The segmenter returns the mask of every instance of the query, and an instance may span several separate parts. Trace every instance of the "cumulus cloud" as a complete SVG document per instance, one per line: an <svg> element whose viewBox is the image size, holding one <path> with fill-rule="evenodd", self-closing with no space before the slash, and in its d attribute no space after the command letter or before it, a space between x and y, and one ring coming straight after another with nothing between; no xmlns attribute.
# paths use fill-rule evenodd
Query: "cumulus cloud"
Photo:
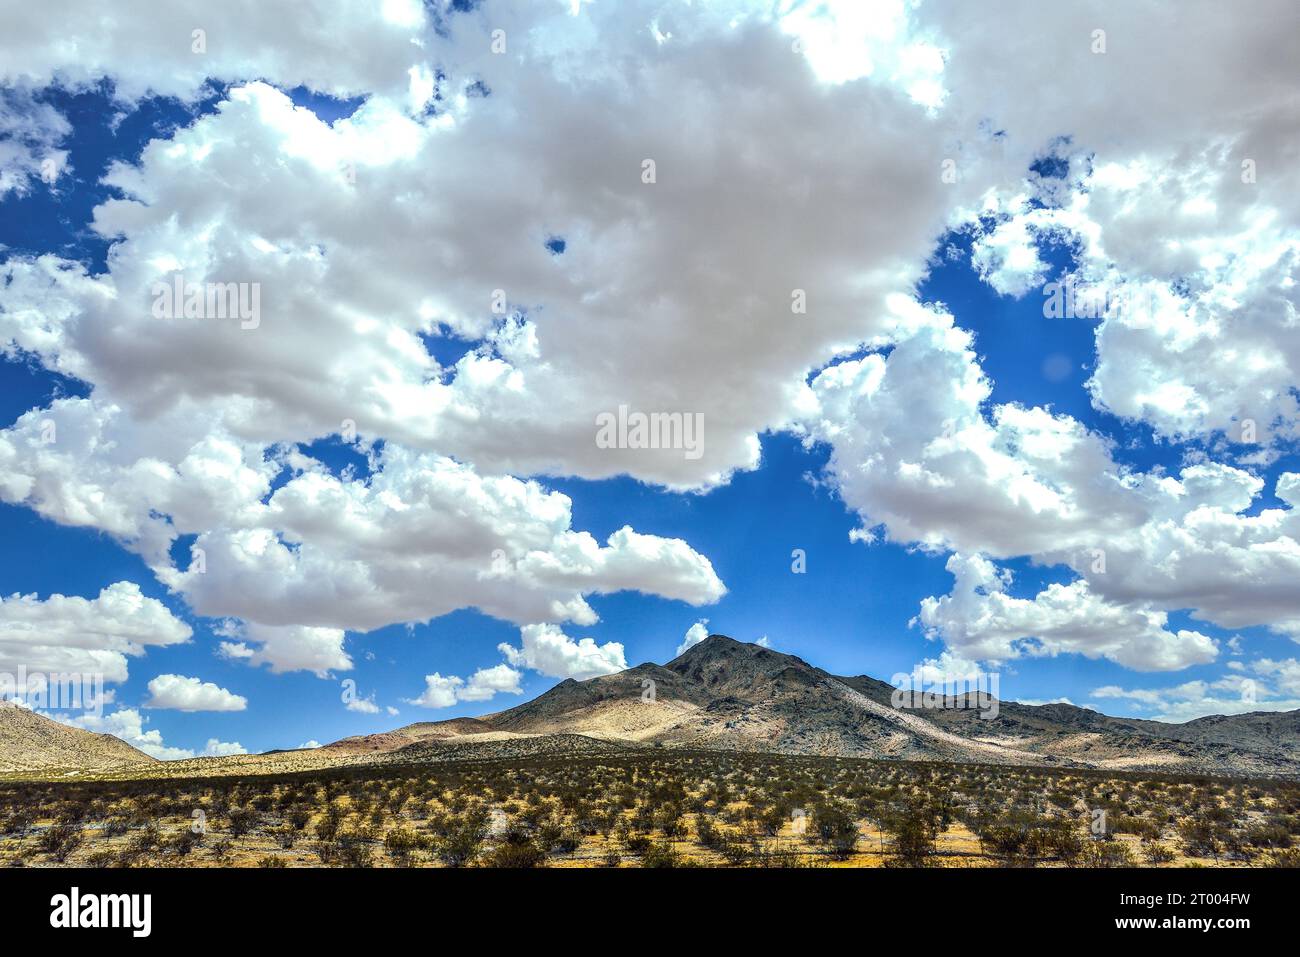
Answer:
<svg viewBox="0 0 1300 957"><path fill-rule="evenodd" d="M346 709L350 711L367 714L376 714L380 712L380 708L372 698L349 698L345 703Z"/></svg>
<svg viewBox="0 0 1300 957"><path fill-rule="evenodd" d="M68 153L59 146L71 132L71 124L49 104L38 101L30 90L19 87L0 87L0 198L11 192L22 194L31 190L34 181L42 181L51 186L66 169Z"/></svg>
<svg viewBox="0 0 1300 957"><path fill-rule="evenodd" d="M238 742L222 742L214 738L210 739L201 751L168 746L164 742L161 732L155 728L145 730L146 720L137 709L121 708L108 715L84 714L57 718L64 723L98 733L110 734L121 739L144 753L160 760L179 760L197 757L217 756L248 753Z"/></svg>
<svg viewBox="0 0 1300 957"><path fill-rule="evenodd" d="M864 520L857 538L919 544L928 551L958 551L957 565L975 584L924 604L922 620L962 654L1005 659L1033 628L1048 629L1042 648L1098 654L1135 667L1165 669L1210 659L1210 641L1197 631L1166 633L1165 613L1183 608L1226 629L1262 625L1292 636L1300 635L1300 601L1290 583L1300 569L1296 502L1300 481L1292 472L1279 475L1273 490L1282 507L1253 508L1265 483L1244 469L1212 462L1189 465L1175 475L1121 467L1108 440L1068 416L1012 404L986 406L992 388L973 353L971 337L944 312L913 305L915 334L890 350L830 366L812 380L818 410L806 422L809 437L830 445L829 475L843 498ZM1026 606L1004 594L982 595L969 591L991 576L986 562L1020 556L1072 569L1080 579L1067 586L1054 586ZM1093 613L1134 640L1133 648L1120 647L1087 623Z"/></svg>
<svg viewBox="0 0 1300 957"><path fill-rule="evenodd" d="M920 544L930 550L981 551L1006 556L1046 552L1073 540L1082 547L1120 534L1142 520L1146 507L1139 496L1125 493L1134 480L1112 462L1108 442L1068 416L1012 404L996 405L986 417L984 408L992 388L974 356L972 334L956 326L948 312L903 300L893 303L899 322L916 330L886 354L877 352L829 366L811 381L818 405L804 422L809 437L831 445L829 473L844 500L865 519L858 537Z"/></svg>
<svg viewBox="0 0 1300 957"><path fill-rule="evenodd" d="M34 594L0 597L0 669L15 674L20 668L30 672L102 675L105 682L122 682L128 678L127 658L142 656L148 647L171 646L189 641L192 628L174 616L160 600L145 597L136 583L121 581L105 587L95 599L53 594L43 600Z"/></svg>
<svg viewBox="0 0 1300 957"><path fill-rule="evenodd" d="M488 668L480 668L473 673L468 681L458 676L443 676L438 673L425 676L425 690L418 698L406 699L409 704L435 709L448 707L460 702L477 702L489 700L499 693L518 695L523 693L519 683L523 674L505 663Z"/></svg>
<svg viewBox="0 0 1300 957"><path fill-rule="evenodd" d="M965 685L972 679L983 676L985 671L977 662L963 657L950 649L945 649L939 656L925 659L915 666L911 675L902 676L908 678L904 687L912 687L919 690L929 686L951 684Z"/></svg>
<svg viewBox="0 0 1300 957"><path fill-rule="evenodd" d="M917 619L931 638L941 638L950 649L971 659L1000 662L1018 658L1076 653L1092 658L1105 658L1140 671L1174 670L1214 660L1218 649L1211 638L1192 630L1169 631L1165 612L1110 603L1092 593L1084 579L1067 585L1051 584L1032 599L1017 599L1005 593L1012 576L983 557L954 554L945 565L955 578L954 591L945 597L924 599Z"/></svg>
<svg viewBox="0 0 1300 957"><path fill-rule="evenodd" d="M682 642L676 650L675 654L679 656L689 649L705 640L709 634L708 627L708 619L703 619L691 625L686 632Z"/></svg>
<svg viewBox="0 0 1300 957"><path fill-rule="evenodd" d="M531 669L547 676L580 680L621 671L627 668L623 644L611 641L599 646L591 637L575 641L555 625L533 624L521 628L521 645L516 647L504 642L497 647L511 666Z"/></svg>
<svg viewBox="0 0 1300 957"><path fill-rule="evenodd" d="M4 37L0 37L0 81L87 86L106 76L114 79L116 95L128 104L149 94L194 99L211 79L226 81L265 76L286 87L305 86L335 95L357 95L376 90L404 92L409 82L408 69L423 57L413 42L430 23L419 0L312 2L296 8L293 16L285 16L252 0L236 0L216 6L193 0L158 6L123 4L88 17L75 0L56 0L48 5L11 9ZM350 39L343 44L324 41L345 35ZM194 31L203 33L201 48Z"/></svg>
<svg viewBox="0 0 1300 957"><path fill-rule="evenodd" d="M1216 680L1185 682L1175 686L1158 688L1125 688L1113 685L1093 689L1092 697L1101 700L1121 701L1132 711L1164 721L1184 721L1215 714L1236 714L1266 711L1288 711L1300 708L1300 661L1293 659L1277 660L1265 658L1246 663L1232 662L1237 666Z"/></svg>
<svg viewBox="0 0 1300 957"><path fill-rule="evenodd" d="M245 754L249 752L238 742L222 742L215 738L209 738L204 748L196 755L202 757L218 757Z"/></svg>
<svg viewBox="0 0 1300 957"><path fill-rule="evenodd" d="M33 274L7 295L20 312L19 287L66 307L42 320L44 358L97 385L137 415L188 401L213 405L233 434L263 441L303 440L337 431L346 418L365 434L450 454L490 472L607 476L626 473L674 487L708 486L758 462L758 433L787 422L806 396L805 371L864 340L889 336L879 315L884 298L916 282L954 192L915 159L942 155L941 135L922 107L887 82L833 86L820 83L776 25L683 6L674 9L676 41L659 45L647 29L627 29L657 4L585 10L586 36L558 9L494 10L492 18L456 17L442 37L429 37L449 77L490 87L489 98L446 98L436 116L413 115L393 97L375 95L350 118L328 125L266 83L233 87L215 112L146 149L138 165L113 167L107 180L124 194L98 207L93 228L118 242L108 274L92 279L65 264L16 263ZM256 331L211 321L159 321L150 314L150 288L179 274L187 280L260 282L265 315ZM596 416L624 405L636 410L705 414L706 443L698 460L669 450L601 448L594 442ZM451 333L477 346L446 368L429 356L420 337ZM493 27L521 37L510 56L485 56ZM788 137L770 137L774 114L798 123ZM806 312L791 309L796 289L814 293ZM552 233L567 238L562 257L544 245ZM641 182L646 158L656 163L655 183ZM241 170L238 193L227 189L232 164ZM366 230L354 228L357 209L365 209Z"/></svg>
<svg viewBox="0 0 1300 957"><path fill-rule="evenodd" d="M272 674L303 670L324 678L336 671L348 671L353 667L351 658L344 649L344 630L335 628L290 625L282 626L270 626L249 622L236 628L255 643L251 647L246 641L222 641L217 651L221 657L234 661L243 661L252 665L267 665Z"/></svg>
<svg viewBox="0 0 1300 957"><path fill-rule="evenodd" d="M1142 155L1090 166L1059 208L1044 207L1023 193L998 201L1003 217L975 238L972 263L998 292L1041 299L1055 321L1096 323L1097 364L1087 386L1097 407L1121 417L1148 423L1162 436L1180 439L1220 432L1242 453L1293 436L1298 408L1290 387L1300 375L1300 355L1295 344L1300 217L1288 218L1275 191L1241 181L1239 158L1225 146L1181 161L1160 155ZM1079 251L1077 268L1049 284L1037 245L1050 238L1069 243Z"/></svg>
<svg viewBox="0 0 1300 957"><path fill-rule="evenodd" d="M119 419L120 411L100 409L92 400L69 399L42 413L29 413L0 435L0 462L8 467L0 498L29 505L55 521L104 529L143 553L163 582L184 594L198 614L247 620L249 638L263 643L253 662L266 661L275 670L345 670L350 664L342 649L342 629L368 630L397 622L422 621L467 606L519 623L567 620L589 625L597 619L583 595L634 589L698 605L713 602L726 592L708 560L681 540L645 535L625 526L600 544L590 534L571 529L571 500L533 481L487 476L444 456L411 452L393 444L375 455L375 469L367 479L332 475L304 455L296 458L300 470L269 495L271 481L285 466L261 450L217 432L199 432L205 422L172 413L171 466L159 457L157 433ZM178 534L196 534L201 563L188 556L178 569L167 549ZM56 423L57 444L42 441L46 421Z"/></svg>
<svg viewBox="0 0 1300 957"><path fill-rule="evenodd" d="M147 683L151 698L143 705L148 708L171 709L188 712L205 711L244 711L247 706L247 699L220 687L214 683L201 681L197 678L163 673Z"/></svg>

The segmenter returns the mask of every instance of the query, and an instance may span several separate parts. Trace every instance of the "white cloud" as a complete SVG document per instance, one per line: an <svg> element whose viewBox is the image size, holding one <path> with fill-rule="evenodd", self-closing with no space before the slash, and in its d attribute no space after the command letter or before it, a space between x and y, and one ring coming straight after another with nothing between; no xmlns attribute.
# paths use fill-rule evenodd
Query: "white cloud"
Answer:
<svg viewBox="0 0 1300 957"><path fill-rule="evenodd" d="M1192 681L1169 687L1127 689L1112 685L1094 689L1091 696L1097 699L1123 701L1132 710L1160 720L1182 722L1209 715L1294 710L1300 707L1300 661L1293 659L1280 660L1258 659L1213 681Z"/></svg>
<svg viewBox="0 0 1300 957"><path fill-rule="evenodd" d="M708 619L701 619L690 626L687 630L682 642L676 650L675 654L679 656L689 649L705 640L709 634L708 627Z"/></svg>
<svg viewBox="0 0 1300 957"><path fill-rule="evenodd" d="M247 750L237 742L222 742L215 738L210 738L198 756L207 757L214 757L247 754Z"/></svg>
<svg viewBox="0 0 1300 957"><path fill-rule="evenodd" d="M830 473L845 502L864 517L863 539L874 540L874 527L882 526L887 540L918 543L930 550L982 551L1003 556L1048 552L1072 541L1090 544L1118 535L1142 520L1145 506L1138 496L1125 494L1133 481L1112 462L1107 442L1070 417L1007 403L983 412L992 387L976 360L971 333L956 327L949 313L900 299L892 304L899 323L916 331L885 355L878 353L832 365L811 382L818 404L805 422L809 437L831 444Z"/></svg>
<svg viewBox="0 0 1300 957"><path fill-rule="evenodd" d="M1046 268L1035 247L1048 236L1071 242L1080 250L1079 268L1068 277L1078 306L1088 294L1103 307L1094 314L1078 308L1057 322L1096 322L1097 365L1088 384L1095 406L1122 417L1147 422L1161 435L1180 439L1221 431L1239 454L1293 435L1299 407L1289 388L1300 378L1300 350L1295 345L1300 257L1300 217L1285 217L1274 188L1240 182L1240 154L1224 145L1187 159L1147 154L1097 165L1083 175L1058 209L1030 204L1025 193L999 199L1000 223L976 237L972 263L997 291L1047 302ZM1242 432L1247 420L1255 433Z"/></svg>
<svg viewBox="0 0 1300 957"><path fill-rule="evenodd" d="M758 434L786 423L807 397L804 373L864 340L887 338L883 299L916 283L955 193L914 157L942 154L941 134L923 107L900 95L884 74L873 84L826 86L803 68L781 30L682 5L672 12L684 41L659 47L645 30L628 31L644 11L621 6L584 14L585 34L539 8L452 19L447 38L428 38L449 78L440 116L415 118L392 96L374 96L353 116L329 126L262 82L233 87L217 112L147 147L138 166L115 166L107 179L125 195L97 209L94 229L118 241L108 275L98 278L24 262L11 268L34 274L6 292L7 307L20 313L27 292L65 307L42 317L44 359L95 384L133 414L192 403L214 408L233 435L265 442L311 439L354 419L362 433L455 456L488 473L610 475L626 473L674 487L708 486L758 464ZM177 271L192 281L227 279L261 283L265 316L256 331L201 321L160 322L149 313L151 285ZM624 405L641 410L705 413L705 454L596 447L594 417ZM444 369L426 353L420 334L460 332L481 346ZM492 27L518 37L511 56L486 56ZM484 82L493 95L469 100L455 95L470 78ZM513 320L490 310L495 289L504 289ZM791 136L771 138L771 116L790 117ZM790 309L796 288L814 293L806 314ZM554 233L568 240L564 256L553 256L543 244ZM647 153L657 164L657 182L640 182ZM243 168L238 191L229 190L229 165ZM366 229L356 229L357 208L366 208Z"/></svg>
<svg viewBox="0 0 1300 957"><path fill-rule="evenodd" d="M433 674L425 676L426 687L424 692L418 698L406 699L407 703L428 708L442 708L449 707L458 701L456 690L464 686L464 680L456 676L443 676L437 672Z"/></svg>
<svg viewBox="0 0 1300 957"><path fill-rule="evenodd" d="M67 167L67 151L58 147L73 130L67 120L53 107L34 98L30 90L20 87L0 87L0 199L12 191L22 195L32 188L33 181L40 180L52 186Z"/></svg>
<svg viewBox="0 0 1300 957"><path fill-rule="evenodd" d="M143 705L148 708L171 709L188 712L205 711L227 712L246 710L247 699L209 682L204 682L197 678L163 673L147 683L151 698Z"/></svg>
<svg viewBox="0 0 1300 957"><path fill-rule="evenodd" d="M598 646L592 638L584 638L577 641L569 637L556 625L534 624L521 627L521 646L517 648L507 643L499 644L498 649L512 666L529 668L549 677L570 678L581 680L624 670L628 668L622 643L610 642Z"/></svg>
<svg viewBox="0 0 1300 957"><path fill-rule="evenodd" d="M1055 704L1063 704L1078 707L1072 700L1067 697L1060 697L1051 699L1035 699L1023 698L1015 699L1018 703L1029 706L1041 706Z"/></svg>
<svg viewBox="0 0 1300 957"><path fill-rule="evenodd" d="M0 81L20 80L41 85L55 82L74 87L91 84L104 75L114 78L116 96L129 101L151 94L191 99L197 96L210 78L225 81L264 76L288 88L302 85L337 95L354 95L373 90L404 91L408 67L424 56L412 41L428 23L419 2L388 0L382 5L364 0L334 0L301 4L290 17L253 0L235 0L216 6L196 0L182 0L162 6L123 4L88 17L75 0L55 0L47 5L9 10L6 32L0 38ZM197 50L193 32L202 29L206 35L203 50ZM338 36L348 36L347 43L322 42Z"/></svg>
<svg viewBox="0 0 1300 957"><path fill-rule="evenodd" d="M1068 585L1052 584L1031 599L1017 599L1004 592L1011 579L1010 571L1000 571L983 556L952 555L946 566L956 580L951 595L923 599L918 619L929 637L942 639L951 650L970 659L1001 662L1018 658L1076 653L1092 658L1105 658L1139 671L1175 670L1212 661L1217 655L1217 646L1208 636L1189 630L1170 631L1166 626L1167 615L1159 611L1110 603L1091 592L1087 581L1079 580Z"/></svg>
<svg viewBox="0 0 1300 957"><path fill-rule="evenodd" d="M127 658L143 655L148 647L169 646L189 641L192 629L173 615L162 602L145 596L134 582L121 581L105 587L95 599L53 594L44 600L33 594L0 597L0 670L15 674L21 667L29 672L99 674L107 682L122 682L128 678Z"/></svg>
<svg viewBox="0 0 1300 957"><path fill-rule="evenodd" d="M345 702L346 709L350 711L367 714L377 714L380 710L379 706L374 702L373 695L369 698L356 697L354 698L348 698Z"/></svg>
<svg viewBox="0 0 1300 957"><path fill-rule="evenodd" d="M458 700L469 701L478 701L487 700L499 693L519 695L523 693L519 685L522 674L504 663L495 666L476 670L462 689L457 690Z"/></svg>
<svg viewBox="0 0 1300 957"><path fill-rule="evenodd" d="M808 436L831 444L830 473L843 498L864 519L860 539L918 543L926 549L1005 559L1026 555L1042 565L1065 565L1081 577L1075 584L1050 588L1029 606L1000 595L933 599L926 605L935 630L962 653L1004 658L1015 650L1010 644L1046 627L1045 647L1103 655L1138 668L1166 668L1209 659L1210 641L1194 631L1165 632L1165 614L1188 608L1197 617L1231 629L1260 625L1300 637L1300 595L1290 584L1300 572L1300 514L1294 507L1300 480L1284 472L1274 489L1283 506L1246 514L1263 489L1263 481L1241 469L1211 462L1190 465L1173 477L1160 470L1138 473L1115 462L1110 443L1071 417L1005 403L984 410L991 388L976 360L968 333L954 327L946 314L933 309L930 321L915 321L916 333L889 352L833 365L812 380L819 408L808 420ZM1087 623L1093 611L1127 635L1144 636L1131 648L1120 647Z"/></svg>
<svg viewBox="0 0 1300 957"><path fill-rule="evenodd" d="M928 686L950 684L967 684L972 678L982 677L986 672L977 662L963 657L949 649L945 649L937 658L928 658L917 664L909 678L907 686L922 690ZM910 680L913 674L920 680L916 682Z"/></svg>
<svg viewBox="0 0 1300 957"><path fill-rule="evenodd" d="M473 673L468 681L458 676L443 676L438 673L425 676L426 689L418 698L406 699L408 704L429 708L445 708L457 703L466 701L475 702L489 700L499 693L519 695L523 693L519 683L522 677L520 672L503 663L489 668L480 668Z"/></svg>
<svg viewBox="0 0 1300 957"><path fill-rule="evenodd" d="M196 757L229 755L246 753L245 749L237 743L222 742L214 738L209 740L203 750L198 752L189 749L166 746L158 729L144 730L145 720L137 709L119 709L106 715L83 714L56 718L67 724L98 733L112 734L145 753L160 760L178 760Z"/></svg>
<svg viewBox="0 0 1300 957"><path fill-rule="evenodd" d="M268 495L279 465L261 449L203 428L212 424L177 413L146 430L88 400L61 400L45 413L30 413L0 436L0 464L7 466L0 499L27 504L55 521L109 530L142 553L165 584L183 593L198 614L245 619L249 638L264 643L257 657L277 670L343 671L351 664L342 649L343 629L368 630L397 622L422 621L465 606L523 623L570 620L587 625L597 620L584 595L634 589L698 605L716 601L726 590L707 559L681 540L642 535L625 526L601 544L586 532L572 530L569 498L513 477L489 477L443 456L413 453L392 444L376 457L368 480L332 476L302 456L303 470ZM177 534L196 534L202 565L187 556L174 568L168 549ZM169 433L171 466L143 451ZM43 421L56 422L58 442L42 441Z"/></svg>
<svg viewBox="0 0 1300 957"><path fill-rule="evenodd" d="M257 647L251 647L244 641L222 641L217 652L221 657L234 661L244 661L253 665L267 664L272 674L303 670L322 678L328 677L332 672L352 670L352 660L344 649L344 634L343 629L293 625L271 626L250 622L242 626L241 632L255 643Z"/></svg>

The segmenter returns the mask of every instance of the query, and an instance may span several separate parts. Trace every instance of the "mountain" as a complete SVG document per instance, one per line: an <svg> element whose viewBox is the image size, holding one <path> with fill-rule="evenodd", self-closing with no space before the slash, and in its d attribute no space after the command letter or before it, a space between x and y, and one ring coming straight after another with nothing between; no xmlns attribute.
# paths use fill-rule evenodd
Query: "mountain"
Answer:
<svg viewBox="0 0 1300 957"><path fill-rule="evenodd" d="M71 771L115 769L132 765L154 763L154 759L114 736L87 731L63 724L12 703L0 702L0 772L17 772L52 769L67 769Z"/></svg>
<svg viewBox="0 0 1300 957"><path fill-rule="evenodd" d="M1207 717L1182 724L1112 717L1067 704L1029 705L999 700L996 720L984 720L971 699L947 698L942 708L902 709L892 706L893 686L867 676L834 676L794 656L713 634L664 666L648 663L618 673L582 681L567 679L528 703L480 718L416 724L388 733L348 739L328 746L350 753L391 752L402 757L421 758L449 745L559 735L613 743L876 758L1148 770L1193 773L1300 776L1300 711Z"/></svg>

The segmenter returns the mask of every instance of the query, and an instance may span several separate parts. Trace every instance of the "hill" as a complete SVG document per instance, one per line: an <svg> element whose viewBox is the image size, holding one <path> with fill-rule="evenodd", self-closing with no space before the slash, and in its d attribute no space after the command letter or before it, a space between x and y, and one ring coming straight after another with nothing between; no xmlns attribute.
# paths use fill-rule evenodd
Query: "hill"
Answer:
<svg viewBox="0 0 1300 957"><path fill-rule="evenodd" d="M114 736L96 733L68 726L12 703L0 702L0 772L66 769L70 771L105 770L154 763L154 759Z"/></svg>

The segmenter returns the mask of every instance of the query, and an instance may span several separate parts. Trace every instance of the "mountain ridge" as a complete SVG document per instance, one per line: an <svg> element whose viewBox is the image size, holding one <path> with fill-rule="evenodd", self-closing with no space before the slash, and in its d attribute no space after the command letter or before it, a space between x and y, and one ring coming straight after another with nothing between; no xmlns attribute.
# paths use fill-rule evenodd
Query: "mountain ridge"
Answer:
<svg viewBox="0 0 1300 957"><path fill-rule="evenodd" d="M997 718L985 721L969 701L947 698L942 708L904 709L893 707L894 686L866 675L836 676L794 656L714 633L662 666L649 661L620 672L581 681L566 679L532 700L476 719L480 734L520 736L567 734L632 744L860 757L1235 774L1300 776L1300 745L1299 711L1203 717L1179 724L1111 716L1065 703L1030 705L996 699Z"/></svg>
<svg viewBox="0 0 1300 957"><path fill-rule="evenodd" d="M894 686L868 675L836 676L790 654L712 634L665 664L646 662L616 673L583 680L566 679L529 701L486 715L417 722L387 731L347 737L318 748L160 763L116 738L73 728L13 705L0 706L0 772L205 775L374 763L444 761L469 757L506 760L546 754L576 755L623 749L660 748L1180 773L1241 777L1300 777L1300 711L1208 716L1179 724L1113 716L1065 703L1031 705L997 699L995 719L983 720L976 703L991 711L996 699L973 701L970 695L941 699L942 707L896 708Z"/></svg>

